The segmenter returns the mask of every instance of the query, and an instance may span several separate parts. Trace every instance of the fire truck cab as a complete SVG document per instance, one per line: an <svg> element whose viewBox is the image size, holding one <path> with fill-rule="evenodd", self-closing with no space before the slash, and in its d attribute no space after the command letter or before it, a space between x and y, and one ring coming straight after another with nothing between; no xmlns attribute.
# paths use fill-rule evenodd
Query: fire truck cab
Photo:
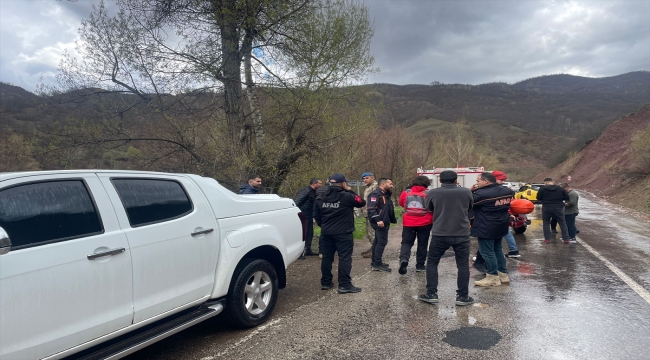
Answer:
<svg viewBox="0 0 650 360"><path fill-rule="evenodd" d="M473 167L451 168L434 168L430 170L425 170L422 168L418 168L417 171L418 176L426 176L431 179L431 185L428 189L437 188L441 185L439 178L439 174L443 171L447 170L451 170L455 171L458 175L457 183L462 187L471 188L472 185L476 183L477 176L485 171L483 167Z"/></svg>

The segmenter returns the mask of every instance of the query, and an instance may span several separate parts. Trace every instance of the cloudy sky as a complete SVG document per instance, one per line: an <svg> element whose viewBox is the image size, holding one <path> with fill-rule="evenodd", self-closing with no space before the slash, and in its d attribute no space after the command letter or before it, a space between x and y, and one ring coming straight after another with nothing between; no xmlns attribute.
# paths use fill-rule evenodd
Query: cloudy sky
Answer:
<svg viewBox="0 0 650 360"><path fill-rule="evenodd" d="M650 0L623 0L617 1L595 0L580 1L540 0L498 1L480 0L365 0L375 27L371 49L380 72L370 77L367 81L400 84L427 84L432 82L477 84L496 81L515 82L539 75L563 73L593 77L611 76L638 70L650 70ZM11 83L33 91L41 77L45 83L52 83L63 51L73 49L81 19L87 16L98 0L61 1L51 0L0 0L0 81Z"/></svg>

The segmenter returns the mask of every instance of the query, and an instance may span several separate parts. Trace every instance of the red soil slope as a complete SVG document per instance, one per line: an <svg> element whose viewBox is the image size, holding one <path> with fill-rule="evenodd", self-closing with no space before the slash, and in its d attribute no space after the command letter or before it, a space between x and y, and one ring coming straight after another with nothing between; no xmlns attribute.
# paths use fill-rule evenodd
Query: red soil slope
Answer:
<svg viewBox="0 0 650 360"><path fill-rule="evenodd" d="M546 177L552 177L557 183L566 181L569 174L572 179L570 183L575 188L585 190L606 197L619 195L636 187L641 183L650 181L648 177L641 176L635 173L635 162L630 145L632 137L638 132L650 126L650 104L633 113L624 117L607 127L600 137L594 140L579 153L556 167L537 176L534 181L539 181ZM645 211L650 194L641 192L638 206L630 206Z"/></svg>

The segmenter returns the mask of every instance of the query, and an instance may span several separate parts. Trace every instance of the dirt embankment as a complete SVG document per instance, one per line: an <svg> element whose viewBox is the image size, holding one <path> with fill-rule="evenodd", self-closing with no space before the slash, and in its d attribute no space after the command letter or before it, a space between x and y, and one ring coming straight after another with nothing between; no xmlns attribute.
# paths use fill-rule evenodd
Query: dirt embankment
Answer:
<svg viewBox="0 0 650 360"><path fill-rule="evenodd" d="M553 169L537 175L534 181L540 181L549 176L558 182L567 182L567 176L571 176L570 184L573 188L585 190L606 198L615 203L650 214L650 176L639 173L631 144L632 137L650 125L650 104L624 117L607 127L601 136L591 142L577 154L575 154Z"/></svg>

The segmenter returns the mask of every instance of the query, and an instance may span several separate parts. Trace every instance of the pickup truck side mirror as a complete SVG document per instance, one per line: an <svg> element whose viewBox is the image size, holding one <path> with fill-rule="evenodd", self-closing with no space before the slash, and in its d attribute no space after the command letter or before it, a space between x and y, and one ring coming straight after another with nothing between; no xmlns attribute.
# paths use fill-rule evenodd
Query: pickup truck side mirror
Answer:
<svg viewBox="0 0 650 360"><path fill-rule="evenodd" d="M8 235L6 231L1 227L0 228L0 255L3 255L9 252L12 244Z"/></svg>

